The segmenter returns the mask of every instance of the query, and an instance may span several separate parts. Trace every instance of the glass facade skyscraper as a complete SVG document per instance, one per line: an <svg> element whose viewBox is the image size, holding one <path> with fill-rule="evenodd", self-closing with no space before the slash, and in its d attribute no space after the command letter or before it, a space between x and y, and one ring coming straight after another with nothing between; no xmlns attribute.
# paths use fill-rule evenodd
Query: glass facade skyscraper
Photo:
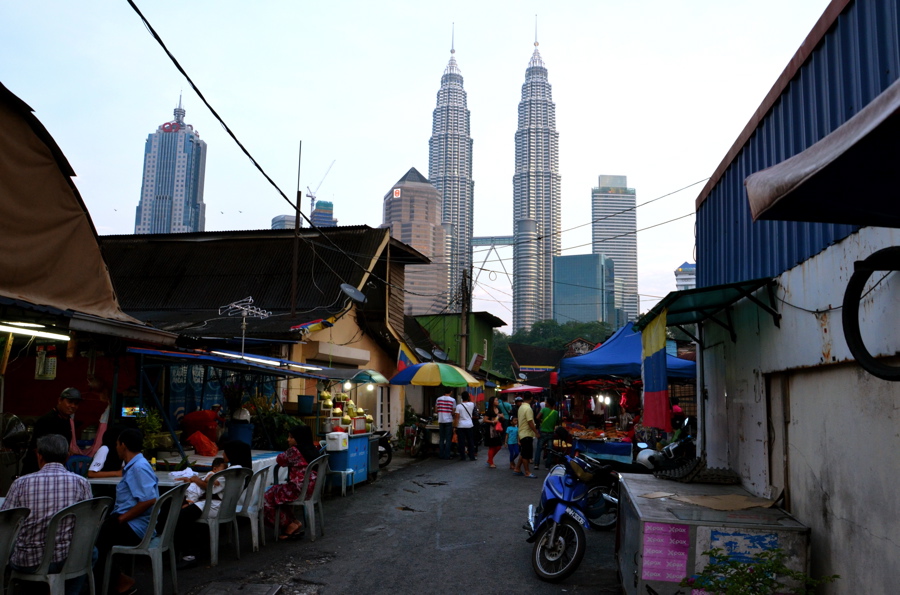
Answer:
<svg viewBox="0 0 900 595"><path fill-rule="evenodd" d="M145 147L142 189L139 204L136 209L135 234L194 232L205 230L205 204L203 200L206 155L207 147L192 126L184 122L185 111L180 101L174 112L175 119L159 126L156 131L148 136Z"/></svg>
<svg viewBox="0 0 900 595"><path fill-rule="evenodd" d="M338 222L333 215L333 203L329 201L320 200L316 202L315 207L312 211L310 218L313 225L317 227L336 227Z"/></svg>
<svg viewBox="0 0 900 595"><path fill-rule="evenodd" d="M627 186L627 176L613 175L600 175L598 187L592 189L592 253L597 254L604 254L613 260L617 285L616 297L617 307L625 312L625 322L637 320L639 313L637 246L636 225L636 190Z"/></svg>
<svg viewBox="0 0 900 595"><path fill-rule="evenodd" d="M553 318L553 257L560 255L561 179L559 173L558 134L556 130L555 111L548 74L535 42L535 49L527 69L518 110L518 127L515 137L514 211L513 302L513 330L527 329L535 322Z"/></svg>
<svg viewBox="0 0 900 595"><path fill-rule="evenodd" d="M615 285L614 262L603 254L584 254L576 255L557 256L553 260L553 317L560 325L570 321L579 322L605 322L615 327L617 323L615 299Z"/></svg>
<svg viewBox="0 0 900 595"><path fill-rule="evenodd" d="M473 141L470 135L470 113L467 107L467 96L463 86L463 78L454 57L455 49L451 49L451 57L441 79L441 86L437 94L437 105L433 112L433 125L429 145L429 179L441 196L441 219L447 230L447 244L446 251L449 270L448 280L450 300L449 311L460 311L458 299L464 271L470 271L472 264L473 208L474 182L472 178L472 155Z"/></svg>

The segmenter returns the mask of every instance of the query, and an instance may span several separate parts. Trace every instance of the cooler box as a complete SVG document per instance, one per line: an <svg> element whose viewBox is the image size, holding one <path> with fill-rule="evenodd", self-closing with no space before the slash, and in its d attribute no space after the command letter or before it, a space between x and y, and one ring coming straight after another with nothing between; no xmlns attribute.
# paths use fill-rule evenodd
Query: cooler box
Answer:
<svg viewBox="0 0 900 595"><path fill-rule="evenodd" d="M331 432L326 435L326 450L330 452L340 451L344 451L348 450L349 440L348 434L344 432Z"/></svg>

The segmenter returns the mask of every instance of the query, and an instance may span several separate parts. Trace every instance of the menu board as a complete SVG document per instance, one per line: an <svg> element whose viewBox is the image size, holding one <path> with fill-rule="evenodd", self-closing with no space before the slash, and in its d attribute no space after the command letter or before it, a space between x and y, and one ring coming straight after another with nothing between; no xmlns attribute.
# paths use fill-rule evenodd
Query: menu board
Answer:
<svg viewBox="0 0 900 595"><path fill-rule="evenodd" d="M643 541L642 579L648 581L679 582L687 576L688 553L690 549L690 534L688 525L648 522L644 524Z"/></svg>

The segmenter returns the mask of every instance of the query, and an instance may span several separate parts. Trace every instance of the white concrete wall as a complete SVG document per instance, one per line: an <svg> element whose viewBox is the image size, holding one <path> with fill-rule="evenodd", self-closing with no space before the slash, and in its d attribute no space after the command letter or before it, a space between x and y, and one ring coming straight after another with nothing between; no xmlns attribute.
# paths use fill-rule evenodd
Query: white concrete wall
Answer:
<svg viewBox="0 0 900 595"><path fill-rule="evenodd" d="M900 231L866 228L779 277L778 309L783 315L779 329L769 315L747 300L739 302L732 313L738 340L733 344L727 332L711 322L704 324L703 383L707 391L705 436L710 465L728 465L740 473L747 490L765 496L785 487L790 511L812 529L812 573L837 573L843 577L833 585L820 589L821 593L887 593L896 591L900 553L900 464L894 454L900 451L900 384L875 379L853 362L842 333L840 305L855 262L882 248L900 244ZM900 352L900 275L890 275L864 298L860 310L862 333L869 350L876 355L892 356ZM882 276L876 273L870 287Z"/></svg>

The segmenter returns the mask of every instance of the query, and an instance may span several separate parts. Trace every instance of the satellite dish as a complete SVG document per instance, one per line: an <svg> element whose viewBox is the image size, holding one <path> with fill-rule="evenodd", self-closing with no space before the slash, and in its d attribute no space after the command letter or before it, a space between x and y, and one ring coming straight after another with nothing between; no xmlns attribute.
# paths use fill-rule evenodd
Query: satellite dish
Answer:
<svg viewBox="0 0 900 595"><path fill-rule="evenodd" d="M432 352L435 358L443 361L447 361L448 355L443 351L441 349L435 348Z"/></svg>
<svg viewBox="0 0 900 595"><path fill-rule="evenodd" d="M339 286L343 292L354 301L360 303L366 303L367 299L365 295L355 287L347 283L343 283Z"/></svg>
<svg viewBox="0 0 900 595"><path fill-rule="evenodd" d="M432 359L432 355L427 351L421 348L417 347L418 348L415 348L416 353L423 359L427 361L431 361Z"/></svg>
<svg viewBox="0 0 900 595"><path fill-rule="evenodd" d="M527 375L523 373L519 373L518 376L520 379L525 380L527 379Z"/></svg>

